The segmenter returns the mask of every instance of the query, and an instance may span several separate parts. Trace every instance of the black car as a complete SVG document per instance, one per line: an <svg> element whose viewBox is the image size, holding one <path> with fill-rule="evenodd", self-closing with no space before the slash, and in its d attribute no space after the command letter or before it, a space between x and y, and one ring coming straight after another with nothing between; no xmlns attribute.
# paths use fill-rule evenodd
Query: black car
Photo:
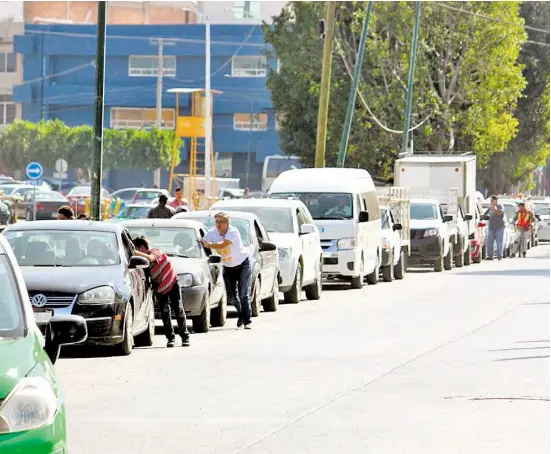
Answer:
<svg viewBox="0 0 551 454"><path fill-rule="evenodd" d="M55 315L70 314L82 316L86 321L88 329L87 344L112 345L123 355L130 354L134 345L149 346L153 344L155 330L152 291L145 269L149 267L149 262L142 257L132 256L128 247L131 240L127 231L119 225L92 221L61 221L53 220L11 224L3 233L11 245L22 271L32 304L37 324L44 333L48 321Z"/></svg>
<svg viewBox="0 0 551 454"><path fill-rule="evenodd" d="M143 235L150 241L152 247L160 249L167 254L177 273L183 302L186 315L192 319L194 332L201 333L209 331L211 325L217 327L225 326L227 311L226 291L223 279L220 256L213 255L212 251L204 249L198 240L206 234L207 229L202 223L191 220L157 219L126 220L122 224L134 238ZM160 311L156 302L156 314L160 317Z"/></svg>

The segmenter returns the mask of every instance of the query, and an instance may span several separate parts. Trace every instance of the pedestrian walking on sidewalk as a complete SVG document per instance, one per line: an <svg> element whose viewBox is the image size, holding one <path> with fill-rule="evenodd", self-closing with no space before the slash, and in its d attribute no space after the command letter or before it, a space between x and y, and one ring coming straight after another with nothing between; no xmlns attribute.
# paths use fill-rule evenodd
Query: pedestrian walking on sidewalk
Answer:
<svg viewBox="0 0 551 454"><path fill-rule="evenodd" d="M489 216L488 234L487 241L487 260L494 260L494 243L496 243L498 260L502 260L503 256L503 245L505 225L504 216L504 206L498 203L497 196L493 195L491 198L491 205L486 212L485 215Z"/></svg>
<svg viewBox="0 0 551 454"><path fill-rule="evenodd" d="M239 314L237 325L238 328L244 325L246 329L250 329L251 319L251 313L250 290L252 271L248 254L243 245L241 234L238 229L230 225L230 215L224 212L220 212L215 215L215 227L210 230L201 241L202 245L207 249L211 249L216 251L220 254L223 267L223 273L227 291L229 297L233 297L234 305Z"/></svg>
<svg viewBox="0 0 551 454"><path fill-rule="evenodd" d="M146 237L140 236L133 240L134 249L133 254L146 258L150 262L151 270L151 276L155 293L160 306L162 319L167 340L167 347L171 348L175 346L175 333L172 325L171 308L173 310L177 320L180 335L182 339L182 346L186 347L190 345L189 337L190 337L187 327L187 321L182 301L179 283L175 270L166 253L156 248L151 248L150 244Z"/></svg>
<svg viewBox="0 0 551 454"><path fill-rule="evenodd" d="M519 231L520 235L519 242L520 240L519 257L525 258L527 249L528 243L531 237L532 222L535 222L535 218L532 212L526 209L524 201L518 204L518 210L516 216L515 224L515 228Z"/></svg>

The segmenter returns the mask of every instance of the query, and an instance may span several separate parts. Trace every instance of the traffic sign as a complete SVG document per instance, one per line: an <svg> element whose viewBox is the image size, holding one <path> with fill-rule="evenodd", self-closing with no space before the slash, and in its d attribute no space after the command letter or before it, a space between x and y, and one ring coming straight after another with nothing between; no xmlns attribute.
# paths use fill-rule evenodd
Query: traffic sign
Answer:
<svg viewBox="0 0 551 454"><path fill-rule="evenodd" d="M43 169L40 163L36 162L31 162L27 165L26 169L26 173L27 177L31 180L37 180L41 178L43 171Z"/></svg>
<svg viewBox="0 0 551 454"><path fill-rule="evenodd" d="M54 172L53 174L53 178L58 179L67 179L68 175L67 173L63 172Z"/></svg>
<svg viewBox="0 0 551 454"><path fill-rule="evenodd" d="M64 173L66 172L68 168L68 164L66 160L62 159L57 159L55 163L55 168L56 172L60 173Z"/></svg>

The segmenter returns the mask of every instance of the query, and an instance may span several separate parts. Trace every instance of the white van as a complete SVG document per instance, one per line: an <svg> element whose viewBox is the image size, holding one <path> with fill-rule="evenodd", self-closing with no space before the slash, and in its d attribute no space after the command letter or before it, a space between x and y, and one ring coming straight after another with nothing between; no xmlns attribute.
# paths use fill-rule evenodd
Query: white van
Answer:
<svg viewBox="0 0 551 454"><path fill-rule="evenodd" d="M328 168L309 168L285 171L274 180L269 192L271 197L285 197L294 196L298 198L306 205L319 229L323 254L323 274L325 278L350 281L353 288L361 288L366 275L369 284L375 284L378 280L381 257L381 228L379 204L375 186L369 173L362 169Z"/></svg>

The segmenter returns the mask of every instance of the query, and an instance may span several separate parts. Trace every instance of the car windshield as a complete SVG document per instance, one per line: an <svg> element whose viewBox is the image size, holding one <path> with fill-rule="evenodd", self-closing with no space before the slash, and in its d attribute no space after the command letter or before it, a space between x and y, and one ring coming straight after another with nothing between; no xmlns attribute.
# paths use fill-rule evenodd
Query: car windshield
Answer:
<svg viewBox="0 0 551 454"><path fill-rule="evenodd" d="M328 220L351 219L353 214L353 200L351 194L341 193L314 193L294 192L292 193L278 193L272 195L279 197L289 197L294 196L300 199L307 207L315 220L330 219Z"/></svg>
<svg viewBox="0 0 551 454"><path fill-rule="evenodd" d="M66 201L66 200L65 196L58 192L50 191L52 192L36 192L36 200L45 201L61 201L59 202Z"/></svg>
<svg viewBox="0 0 551 454"><path fill-rule="evenodd" d="M18 261L21 266L47 267L74 267L107 266L119 264L120 260L117 239L115 233L111 232L72 230L23 230L21 231L8 231L4 233L13 248Z"/></svg>
<svg viewBox="0 0 551 454"><path fill-rule="evenodd" d="M412 203L410 207L410 218L413 220L433 220L438 218L436 206L434 204L424 203Z"/></svg>
<svg viewBox="0 0 551 454"><path fill-rule="evenodd" d="M250 225L249 221L245 219L236 218L230 215L230 224L238 229L241 235L242 241L245 247L251 245ZM204 216L186 216L185 219L192 219L202 223L210 229L215 227L215 222L214 215L206 217Z"/></svg>
<svg viewBox="0 0 551 454"><path fill-rule="evenodd" d="M513 220L516 216L517 211L517 207L513 204L502 204L504 205L505 213L506 217L510 220Z"/></svg>
<svg viewBox="0 0 551 454"><path fill-rule="evenodd" d="M22 338L25 334L24 321L21 301L19 293L17 289L13 272L9 265L6 255L0 255L0 341L4 338Z"/></svg>
<svg viewBox="0 0 551 454"><path fill-rule="evenodd" d="M550 215L550 206L548 205L537 204L534 211L535 211L535 214L542 215Z"/></svg>
<svg viewBox="0 0 551 454"><path fill-rule="evenodd" d="M147 218L148 214L152 207L146 206L130 206L124 208L121 212L117 214L116 218L127 219L140 219Z"/></svg>
<svg viewBox="0 0 551 454"><path fill-rule="evenodd" d="M149 190L145 191L146 190L141 190L139 191L138 191L135 198L138 200L145 200L152 201L160 196L163 193L160 191L153 191Z"/></svg>
<svg viewBox="0 0 551 454"><path fill-rule="evenodd" d="M35 188L21 185L20 184L14 185L7 184L5 185L1 185L0 192L1 190L4 194L9 195L16 193L21 193L22 190L31 190Z"/></svg>
<svg viewBox="0 0 551 454"><path fill-rule="evenodd" d="M160 249L165 252L168 256L177 256L187 258L202 258L200 246L195 229L191 228L174 227L165 227L161 228L157 227L127 227L133 239L139 236L144 236L149 240L151 247Z"/></svg>
<svg viewBox="0 0 551 454"><path fill-rule="evenodd" d="M380 209L381 224L381 228L384 229L391 229L390 211L386 209Z"/></svg>
<svg viewBox="0 0 551 454"><path fill-rule="evenodd" d="M292 211L290 207L272 207L250 206L232 206L230 207L222 207L230 212L231 217L231 210L254 213L261 221L267 231L277 233L294 233Z"/></svg>

